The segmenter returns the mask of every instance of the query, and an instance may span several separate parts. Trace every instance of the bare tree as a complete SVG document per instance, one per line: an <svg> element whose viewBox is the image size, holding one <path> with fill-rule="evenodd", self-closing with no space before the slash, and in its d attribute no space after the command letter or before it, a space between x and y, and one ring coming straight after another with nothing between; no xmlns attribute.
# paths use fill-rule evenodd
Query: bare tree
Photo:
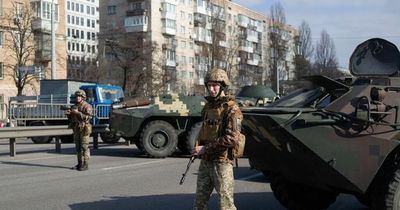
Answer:
<svg viewBox="0 0 400 210"><path fill-rule="evenodd" d="M335 77L338 73L338 62L336 57L335 46L334 42L329 35L325 29L321 33L321 37L319 41L317 42L316 46L316 50L314 68L315 73L324 75L330 77Z"/></svg>
<svg viewBox="0 0 400 210"><path fill-rule="evenodd" d="M295 63L296 67L295 72L295 76L296 80L300 80L302 76L309 75L311 74L311 68L312 66L311 61L314 49L312 45L311 29L307 22L303 20L298 30L299 34L296 41L296 47L298 47L298 49L296 49L295 58Z"/></svg>
<svg viewBox="0 0 400 210"><path fill-rule="evenodd" d="M3 19L5 26L3 30L5 33L5 46L7 55L7 59L11 59L14 65L4 66L11 71L4 71L7 72L11 72L10 76L13 78L17 91L17 95L22 95L24 89L27 85L31 85L33 81L37 81L37 77L33 74L31 67L29 70L28 66L33 67L35 56L34 32L32 30L32 22L35 18L34 13L30 8L29 4L12 1L12 8L6 11Z"/></svg>
<svg viewBox="0 0 400 210"><path fill-rule="evenodd" d="M287 35L285 30L286 22L286 18L284 9L282 5L278 2L270 6L270 19L271 17L269 28L269 39L268 39L270 50L268 61L271 72L271 83L274 90L279 94L279 80L282 80L286 74L286 65L285 63L288 50L288 45L286 37Z"/></svg>
<svg viewBox="0 0 400 210"><path fill-rule="evenodd" d="M226 13L227 5L226 1L222 0L209 2L211 10L211 16L203 15L199 13L195 13L195 25L199 30L195 32L197 37L196 36L195 42L197 46L196 61L200 66L206 66L206 69L220 68L225 70L232 81L236 84L236 79L233 74L234 71L237 67L237 61L240 37L242 36L235 25L228 26ZM205 77L205 69L196 69L197 77Z"/></svg>
<svg viewBox="0 0 400 210"><path fill-rule="evenodd" d="M161 74L165 73L156 59L159 47L156 43L148 41L147 34L145 33L124 33L113 30L99 36L102 43L103 56L106 59L101 59L103 63L100 64L103 70L98 70L101 72L108 68L109 75L107 75L108 80L114 80L114 83L119 84L120 83L127 95L152 95L157 94L164 85L165 80L171 78Z"/></svg>

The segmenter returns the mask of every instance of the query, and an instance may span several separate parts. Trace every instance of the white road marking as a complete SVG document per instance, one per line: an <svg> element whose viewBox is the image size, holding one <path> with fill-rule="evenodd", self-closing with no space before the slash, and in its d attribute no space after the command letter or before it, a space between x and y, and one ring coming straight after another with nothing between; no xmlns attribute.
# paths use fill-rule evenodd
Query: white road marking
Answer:
<svg viewBox="0 0 400 210"><path fill-rule="evenodd" d="M157 160L155 161L145 162L143 163L131 164L119 166L111 167L102 168L101 170L111 170L115 169L126 168L136 166L148 165L149 164L156 163L164 161L165 160Z"/></svg>
<svg viewBox="0 0 400 210"><path fill-rule="evenodd" d="M256 174L251 175L244 177L236 179L238 180L245 181L251 179L262 176L264 175L262 173L258 173Z"/></svg>

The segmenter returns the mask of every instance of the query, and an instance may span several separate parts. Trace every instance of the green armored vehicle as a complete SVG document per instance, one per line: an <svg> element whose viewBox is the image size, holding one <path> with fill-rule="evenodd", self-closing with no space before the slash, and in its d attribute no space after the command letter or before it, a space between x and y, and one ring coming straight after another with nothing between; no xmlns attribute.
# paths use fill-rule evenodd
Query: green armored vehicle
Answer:
<svg viewBox="0 0 400 210"><path fill-rule="evenodd" d="M271 87L263 85L247 85L242 87L236 95L236 101L239 105L240 106L263 106L275 101L275 100L279 98L277 94L271 89Z"/></svg>
<svg viewBox="0 0 400 210"><path fill-rule="evenodd" d="M117 136L121 136L126 139L134 142L136 146L148 155L152 157L166 157L172 154L178 146L181 151L189 154L194 145L196 136L200 129L201 111L206 102L204 97L198 96L166 95L165 96L155 97L149 100L133 100L118 104L114 104L110 119L110 130Z"/></svg>
<svg viewBox="0 0 400 210"><path fill-rule="evenodd" d="M259 170L270 174L271 188L276 198L288 209L305 210L327 209L340 193L352 194L361 202L372 209L400 209L400 129L399 117L400 95L400 54L396 46L386 40L375 38L364 42L357 47L350 58L350 70L355 79L349 86L322 76L311 76L307 78L309 83L302 88L265 107L248 107L241 109L244 115L243 126L243 131L246 135L246 152L251 166Z"/></svg>

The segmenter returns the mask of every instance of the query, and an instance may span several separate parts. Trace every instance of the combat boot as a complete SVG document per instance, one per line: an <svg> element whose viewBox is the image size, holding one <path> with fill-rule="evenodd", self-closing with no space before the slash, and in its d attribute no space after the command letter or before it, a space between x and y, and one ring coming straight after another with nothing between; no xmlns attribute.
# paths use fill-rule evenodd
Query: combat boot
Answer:
<svg viewBox="0 0 400 210"><path fill-rule="evenodd" d="M70 168L73 170L79 170L82 166L82 161L78 159L78 164L73 167Z"/></svg>
<svg viewBox="0 0 400 210"><path fill-rule="evenodd" d="M84 161L80 168L77 169L80 171L84 171L88 170L88 162Z"/></svg>

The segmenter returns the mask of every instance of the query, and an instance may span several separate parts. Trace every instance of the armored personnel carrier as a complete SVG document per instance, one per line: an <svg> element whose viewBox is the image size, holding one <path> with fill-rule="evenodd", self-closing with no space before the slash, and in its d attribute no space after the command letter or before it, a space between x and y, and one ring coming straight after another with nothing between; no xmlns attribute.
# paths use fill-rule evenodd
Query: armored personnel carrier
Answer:
<svg viewBox="0 0 400 210"><path fill-rule="evenodd" d="M366 41L357 46L350 59L350 70L355 79L350 85L322 76L312 76L305 78L308 82L304 87L293 92L266 107L248 107L241 109L244 115L243 130L247 138L245 151L252 167L270 174L271 187L276 198L288 209L315 210L328 208L340 193L352 194L361 202L372 209L400 209L400 125L399 120L400 90L400 54L398 48L393 44L383 39L375 38Z"/></svg>

